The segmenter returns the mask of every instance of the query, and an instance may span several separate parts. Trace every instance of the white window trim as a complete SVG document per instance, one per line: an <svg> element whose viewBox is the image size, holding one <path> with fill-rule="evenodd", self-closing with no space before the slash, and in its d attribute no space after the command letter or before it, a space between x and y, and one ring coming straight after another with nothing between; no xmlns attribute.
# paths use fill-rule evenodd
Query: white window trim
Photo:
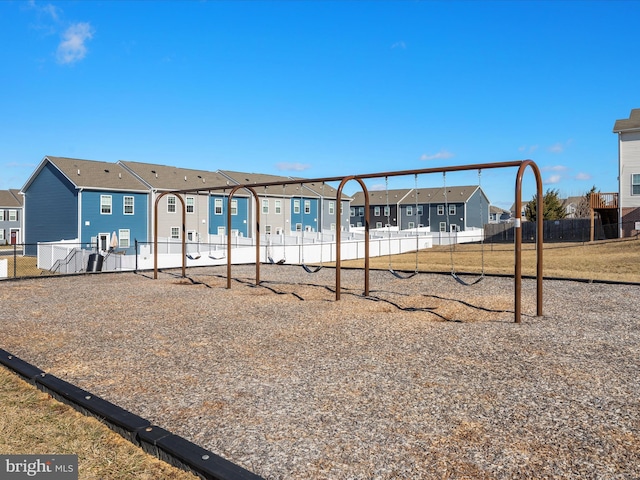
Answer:
<svg viewBox="0 0 640 480"><path fill-rule="evenodd" d="M445 222L439 222L439 232L446 232L447 227L447 223Z"/></svg>
<svg viewBox="0 0 640 480"><path fill-rule="evenodd" d="M274 202L274 208L275 214L282 214L282 201L278 199L277 198Z"/></svg>
<svg viewBox="0 0 640 480"><path fill-rule="evenodd" d="M300 212L300 201L299 199L295 199L294 202L294 214L299 214Z"/></svg>
<svg viewBox="0 0 640 480"><path fill-rule="evenodd" d="M631 179L630 183L631 189L631 193L630 191L631 196L640 196L640 174L635 173L637 174L631 174ZM634 193L634 186L638 186L638 193ZM634 177L638 177L638 181L634 184Z"/></svg>
<svg viewBox="0 0 640 480"><path fill-rule="evenodd" d="M123 215L134 215L135 211L135 197L133 196L124 196L123 199ZM131 206L131 213L127 213L126 209L127 209L126 199L130 198L132 202L130 206Z"/></svg>
<svg viewBox="0 0 640 480"><path fill-rule="evenodd" d="M456 205L449 205L449 215L456 215Z"/></svg>
<svg viewBox="0 0 640 480"><path fill-rule="evenodd" d="M233 216L238 214L238 203L237 199L232 199L230 203L231 215Z"/></svg>
<svg viewBox="0 0 640 480"><path fill-rule="evenodd" d="M269 214L269 200L267 199L262 199L262 213L265 214Z"/></svg>
<svg viewBox="0 0 640 480"><path fill-rule="evenodd" d="M131 246L130 231L129 229L119 229L118 232L119 233L118 238L118 242L119 248L128 248ZM126 245L123 240L124 239L126 239Z"/></svg>
<svg viewBox="0 0 640 480"><path fill-rule="evenodd" d="M8 212L8 221L12 222L16 222L18 218L17 214L17 210L13 209L10 209Z"/></svg>
<svg viewBox="0 0 640 480"><path fill-rule="evenodd" d="M215 198L214 201L214 215L222 215L223 213L223 199L219 198Z"/></svg>
<svg viewBox="0 0 640 480"><path fill-rule="evenodd" d="M2 209L0 209L0 221L4 221L4 210Z"/></svg>
<svg viewBox="0 0 640 480"><path fill-rule="evenodd" d="M186 207L186 213L189 214L194 214L195 212L195 197L191 196L187 196L185 201ZM191 211L189 211L190 206L191 207ZM191 200L191 206L189 203Z"/></svg>
<svg viewBox="0 0 640 480"><path fill-rule="evenodd" d="M335 202L331 201L329 203L328 211L329 215L334 215L335 213ZM355 208L351 208L352 213L353 211L352 216L355 216Z"/></svg>
<svg viewBox="0 0 640 480"><path fill-rule="evenodd" d="M381 211L379 206L375 206L374 209L374 216L380 216L380 213Z"/></svg>
<svg viewBox="0 0 640 480"><path fill-rule="evenodd" d="M100 195L100 214L103 215L111 215L113 210L113 206L112 197L111 195ZM108 199L108 203L109 211L105 213L102 208L107 206L107 203L103 201L106 200Z"/></svg>
<svg viewBox="0 0 640 480"><path fill-rule="evenodd" d="M168 195L167 198L167 213L176 213L177 209L177 200L176 196L172 195ZM173 202L170 201L173 200Z"/></svg>
<svg viewBox="0 0 640 480"><path fill-rule="evenodd" d="M413 210L413 206L409 205L407 205L406 210L406 215L408 216L412 216L414 215Z"/></svg>
<svg viewBox="0 0 640 480"><path fill-rule="evenodd" d="M180 239L180 227L171 227L170 230L170 238L173 239ZM174 230L177 230L177 236L174 236Z"/></svg>
<svg viewBox="0 0 640 480"><path fill-rule="evenodd" d="M445 205L437 205L437 215L445 215Z"/></svg>
<svg viewBox="0 0 640 480"><path fill-rule="evenodd" d="M309 214L311 213L311 201L309 200L304 200L304 213L308 215Z"/></svg>

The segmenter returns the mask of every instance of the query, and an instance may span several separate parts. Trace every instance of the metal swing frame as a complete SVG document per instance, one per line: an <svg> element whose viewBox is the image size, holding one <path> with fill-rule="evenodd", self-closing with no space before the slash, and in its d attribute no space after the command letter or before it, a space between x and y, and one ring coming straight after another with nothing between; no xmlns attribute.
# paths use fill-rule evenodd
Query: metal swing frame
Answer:
<svg viewBox="0 0 640 480"><path fill-rule="evenodd" d="M415 270L407 275L403 275L392 268L391 253L391 210L389 200L388 175L385 178L386 206L387 212L387 224L388 246L389 251L388 254L389 260L388 271L395 277L402 280L411 278L419 273L419 259L418 255L419 247L419 236L417 228L417 221L415 226L416 230ZM417 219L418 213L418 200L417 177L417 173L414 174L415 180L415 214ZM396 216L399 216L398 212Z"/></svg>

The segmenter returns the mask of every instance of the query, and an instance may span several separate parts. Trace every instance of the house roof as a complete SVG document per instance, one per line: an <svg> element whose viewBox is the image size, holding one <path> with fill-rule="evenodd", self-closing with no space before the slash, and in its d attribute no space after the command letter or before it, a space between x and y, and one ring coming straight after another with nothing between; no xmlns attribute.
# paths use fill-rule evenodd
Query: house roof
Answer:
<svg viewBox="0 0 640 480"><path fill-rule="evenodd" d="M275 182L281 182L295 180L289 177L266 174L239 172L227 170L220 170L219 172L237 184L248 185ZM301 196L300 184L291 184L284 187L278 186L258 187L256 191L257 195L280 196L291 196L289 197ZM307 197L312 196L318 196L308 189L305 189L302 195ZM302 183L305 179L300 179Z"/></svg>
<svg viewBox="0 0 640 480"><path fill-rule="evenodd" d="M167 191L186 190L199 190L206 191L208 187L218 187L230 184L228 179L216 172L183 168L146 163L120 160L118 163L126 168L141 180L150 188Z"/></svg>
<svg viewBox="0 0 640 480"><path fill-rule="evenodd" d="M613 132L616 133L633 130L640 130L640 108L632 109L630 115L628 119L622 119L616 120L614 125Z"/></svg>
<svg viewBox="0 0 640 480"><path fill-rule="evenodd" d="M7 190L0 190L0 207L17 208L21 208L23 205L23 196L19 194L19 190L13 189Z"/></svg>
<svg viewBox="0 0 640 480"><path fill-rule="evenodd" d="M478 189L478 185L470 186L448 186L446 192L446 199L444 187L432 188L423 188L417 189L418 204L451 203L462 203L467 202ZM388 200L389 204L394 204L411 205L416 204L415 189L397 189L388 191ZM379 191L369 191L370 205L387 205L387 190L381 190ZM364 194L360 191L354 195L352 206L360 206L365 204L364 199Z"/></svg>
<svg viewBox="0 0 640 480"><path fill-rule="evenodd" d="M490 208L490 213L493 214L510 214L511 212L507 210L505 210L499 207L491 205Z"/></svg>
<svg viewBox="0 0 640 480"><path fill-rule="evenodd" d="M56 167L68 180L78 188L96 189L103 190L148 191L144 184L129 172L121 165L115 163L62 157L46 156L31 176L21 191L25 191L46 164L50 163Z"/></svg>

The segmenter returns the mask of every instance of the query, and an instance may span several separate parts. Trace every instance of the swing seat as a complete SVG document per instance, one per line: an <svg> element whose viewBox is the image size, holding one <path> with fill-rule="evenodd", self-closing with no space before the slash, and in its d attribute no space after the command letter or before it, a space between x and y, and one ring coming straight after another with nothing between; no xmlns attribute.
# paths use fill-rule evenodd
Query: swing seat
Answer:
<svg viewBox="0 0 640 480"><path fill-rule="evenodd" d="M306 272L311 274L316 273L322 269L323 267L324 266L320 265L312 269L305 264L301 264L302 267Z"/></svg>
<svg viewBox="0 0 640 480"><path fill-rule="evenodd" d="M187 258L192 260L196 260L202 257L201 256L199 253L195 253L193 254L187 254L186 256Z"/></svg>
<svg viewBox="0 0 640 480"><path fill-rule="evenodd" d="M478 283L484 279L484 274L483 274L472 282L467 282L461 278L454 272L450 273L454 279L459 283L464 286L472 286Z"/></svg>
<svg viewBox="0 0 640 480"><path fill-rule="evenodd" d="M269 264L282 265L286 262L286 259L281 259L277 261L273 261L275 260L271 257L268 257Z"/></svg>
<svg viewBox="0 0 640 480"><path fill-rule="evenodd" d="M399 279L409 279L416 275L419 272L415 271L413 272L405 276L406 275L402 275L391 268L389 268L389 272L394 276Z"/></svg>
<svg viewBox="0 0 640 480"><path fill-rule="evenodd" d="M209 258L216 260L224 259L226 256L225 252L223 251L214 251L209 253Z"/></svg>

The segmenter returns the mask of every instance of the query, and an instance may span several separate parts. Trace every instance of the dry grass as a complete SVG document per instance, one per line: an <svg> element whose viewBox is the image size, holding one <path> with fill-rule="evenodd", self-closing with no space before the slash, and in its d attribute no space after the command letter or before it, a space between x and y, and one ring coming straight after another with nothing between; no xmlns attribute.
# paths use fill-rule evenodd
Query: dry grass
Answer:
<svg viewBox="0 0 640 480"><path fill-rule="evenodd" d="M640 282L640 240L635 238L616 241L585 243L549 243L544 245L543 256L544 277ZM514 274L514 245L488 244L483 246L476 244L455 245L452 253L450 247L439 246L426 250L421 250L418 255L419 271L442 272L451 272L451 256L457 272L481 273L484 258L484 269L487 274ZM416 267L416 252L393 256L391 260L392 269L400 271L414 271ZM536 265L536 256L535 245L525 244L523 248L523 275L535 275ZM371 258L370 267L377 269L385 269L389 267L389 257ZM363 267L363 260L341 262L344 267Z"/></svg>
<svg viewBox="0 0 640 480"><path fill-rule="evenodd" d="M3 412L0 416L0 454L77 454L79 462L79 479L111 479L115 480L146 479L192 480L198 477L173 467L147 454L109 429L96 419L86 417L25 382L4 368L0 368L0 402Z"/></svg>

